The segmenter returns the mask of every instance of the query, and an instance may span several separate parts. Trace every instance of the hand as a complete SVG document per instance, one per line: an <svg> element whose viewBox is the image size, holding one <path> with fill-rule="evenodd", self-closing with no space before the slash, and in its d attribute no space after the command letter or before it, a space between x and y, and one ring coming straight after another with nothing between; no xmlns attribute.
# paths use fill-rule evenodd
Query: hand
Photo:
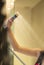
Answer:
<svg viewBox="0 0 44 65"><path fill-rule="evenodd" d="M8 28L10 28L13 22L11 21L13 20L8 20L7 25Z"/></svg>

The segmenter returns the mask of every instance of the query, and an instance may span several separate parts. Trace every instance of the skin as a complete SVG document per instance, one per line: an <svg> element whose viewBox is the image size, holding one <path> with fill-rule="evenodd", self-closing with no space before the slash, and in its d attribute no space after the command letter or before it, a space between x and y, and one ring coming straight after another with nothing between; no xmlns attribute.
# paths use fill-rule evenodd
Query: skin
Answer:
<svg viewBox="0 0 44 65"><path fill-rule="evenodd" d="M43 50L41 49L36 48L34 49L29 49L31 48L27 49L29 48L24 48L19 45L15 38L13 33L12 32L10 28L11 28L12 24L12 22L8 22L7 24L8 30L8 35L12 42L12 45L15 51L25 54L31 56L35 56L35 57L39 55L37 54L41 53L39 52Z"/></svg>

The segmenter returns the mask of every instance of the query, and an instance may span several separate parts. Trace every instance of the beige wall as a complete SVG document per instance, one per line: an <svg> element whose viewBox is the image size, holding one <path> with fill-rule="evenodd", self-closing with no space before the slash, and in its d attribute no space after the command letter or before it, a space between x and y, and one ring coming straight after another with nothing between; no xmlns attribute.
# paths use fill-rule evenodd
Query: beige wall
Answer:
<svg viewBox="0 0 44 65"><path fill-rule="evenodd" d="M27 41L26 42L28 42L29 45L30 46L30 43L32 46L31 46L33 48L35 47L36 48L37 47L37 48L42 48L43 49L44 47L43 45L41 45L41 43L44 44L44 30L43 30L44 29L44 22L43 21L44 21L44 0L41 1L38 5L34 7L32 10L31 8L27 7L24 8L23 7L16 7L16 11L19 11L19 12L24 18L25 19L28 25L26 25L28 27L28 31L26 30L26 33L24 32L25 33L25 36L27 32L30 32L30 29L31 29L31 33L28 34L29 38L26 37L27 39L31 39L31 41L29 40L29 42ZM26 29L25 25L24 25L24 29ZM31 28L29 29L29 28ZM32 35L30 36L30 35ZM31 42L29 43L29 42ZM24 41L25 41L25 40ZM39 46L40 45L40 46Z"/></svg>
<svg viewBox="0 0 44 65"><path fill-rule="evenodd" d="M23 16L25 20L28 20L26 21L30 23L31 21L31 8L27 7L15 7L15 13L17 11Z"/></svg>
<svg viewBox="0 0 44 65"><path fill-rule="evenodd" d="M39 40L40 42L41 40L41 44L39 43L40 46L38 47L44 48L44 0L42 0L36 7L32 9L32 20L31 25L38 36Z"/></svg>

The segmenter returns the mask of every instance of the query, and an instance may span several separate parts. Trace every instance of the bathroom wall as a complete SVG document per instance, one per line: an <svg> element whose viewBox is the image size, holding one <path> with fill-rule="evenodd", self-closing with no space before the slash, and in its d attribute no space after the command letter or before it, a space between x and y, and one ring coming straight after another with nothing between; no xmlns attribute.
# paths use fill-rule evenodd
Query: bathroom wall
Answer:
<svg viewBox="0 0 44 65"><path fill-rule="evenodd" d="M32 22L31 20L31 25L34 30L38 36L39 40L41 43L39 43L40 46L38 47L42 47L40 48L44 49L44 0L42 0L39 4L32 9L32 20L31 18Z"/></svg>

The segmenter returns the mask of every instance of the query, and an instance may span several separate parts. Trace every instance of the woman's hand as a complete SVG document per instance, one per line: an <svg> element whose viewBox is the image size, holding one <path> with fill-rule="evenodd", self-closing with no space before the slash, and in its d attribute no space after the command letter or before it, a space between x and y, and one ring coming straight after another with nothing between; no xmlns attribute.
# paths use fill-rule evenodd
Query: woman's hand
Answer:
<svg viewBox="0 0 44 65"><path fill-rule="evenodd" d="M15 14L14 16L10 18L6 21L6 19L3 25L4 28L8 27L9 30L10 28L12 25L12 24L14 21L18 16L18 14Z"/></svg>

